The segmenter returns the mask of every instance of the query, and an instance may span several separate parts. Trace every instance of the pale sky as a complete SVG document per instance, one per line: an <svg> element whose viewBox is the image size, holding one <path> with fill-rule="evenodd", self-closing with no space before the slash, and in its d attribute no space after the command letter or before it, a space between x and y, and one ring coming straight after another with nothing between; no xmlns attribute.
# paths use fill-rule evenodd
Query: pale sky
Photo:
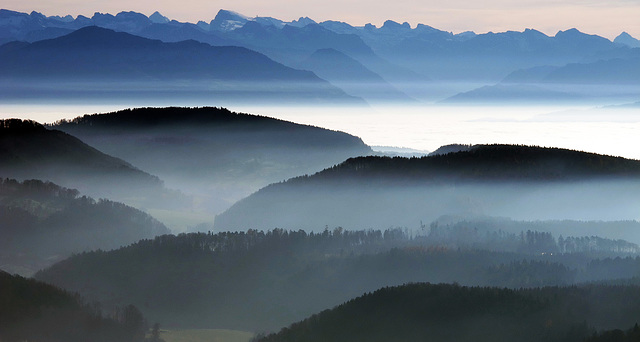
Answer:
<svg viewBox="0 0 640 342"><path fill-rule="evenodd" d="M574 27L585 33L596 34L612 39L624 30L640 40L640 0L519 0L487 0L483 1L471 0L392 0L365 1L359 0L211 0L51 0L2 0L0 7L21 12L38 11L48 16L53 15L80 14L90 17L96 12L116 14L122 11L134 11L149 15L157 10L171 19L185 22L210 21L221 8L235 11L250 16L269 16L288 21L306 16L318 21L333 20L343 21L355 26L371 23L379 27L387 18L399 22L409 22L413 28L420 23L456 33L469 30L479 33L513 30L521 31L527 28L534 28L552 36L559 30L565 30Z"/></svg>

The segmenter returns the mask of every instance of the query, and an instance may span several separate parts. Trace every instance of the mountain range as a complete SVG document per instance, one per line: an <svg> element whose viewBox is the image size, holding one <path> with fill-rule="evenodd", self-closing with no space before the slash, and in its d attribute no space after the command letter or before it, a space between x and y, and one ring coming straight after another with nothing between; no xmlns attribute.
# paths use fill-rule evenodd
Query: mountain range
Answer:
<svg viewBox="0 0 640 342"><path fill-rule="evenodd" d="M76 92L89 97L128 91L132 94L154 88L176 89L186 93L191 89L206 90L213 96L245 96L249 94L256 97L293 100L359 102L310 72L295 70L274 61L259 53L240 47L217 47L191 40L174 43L166 43L90 25L61 37L29 43L8 43L0 48L0 70L4 83L8 82L12 89L24 87L33 88L28 96L65 96L64 87L70 87L69 92ZM38 84L47 92L55 82L54 94L38 91Z"/></svg>
<svg viewBox="0 0 640 342"><path fill-rule="evenodd" d="M360 96L367 100L376 100L381 92L395 88L390 94L396 94L387 100L403 101L412 97L422 100L433 100L435 95L427 90L420 90L418 85L428 86L433 82L459 84L474 82L488 85L495 84L517 70L546 66L561 67L569 65L594 71L587 82L605 83L615 81L616 77L607 76L612 69L607 64L617 64L616 59L622 59L619 69L631 71L637 70L637 62L629 59L629 55L636 47L636 39L623 32L614 42L605 38L571 29L549 36L533 29L481 34L470 32L455 34L421 24L414 28L407 23L386 22L379 28L370 24L360 27L355 27L343 22L329 21L318 23L308 18L287 22L272 18L260 17L250 18L234 12L221 10L211 22L185 23L170 20L156 12L150 17L134 12L122 12L116 15L96 13L93 17L47 17L36 12L30 14L0 10L0 41L7 42L14 40L33 41L65 35L76 29L92 25L168 42L191 40L218 46L238 46L257 51L289 67L309 69L334 84L340 84L340 70L346 67L358 71L350 74L352 86L344 88L351 95ZM585 80L575 74L564 74L562 81L576 84ZM1 50L14 50L25 44L13 44ZM375 87L353 86L374 81ZM323 63L317 63L318 53L327 59ZM459 85L451 89L465 90L465 86ZM633 76L626 78L635 84ZM605 74L602 79L595 76ZM336 50L331 55L326 52ZM328 69L327 64L334 66Z"/></svg>

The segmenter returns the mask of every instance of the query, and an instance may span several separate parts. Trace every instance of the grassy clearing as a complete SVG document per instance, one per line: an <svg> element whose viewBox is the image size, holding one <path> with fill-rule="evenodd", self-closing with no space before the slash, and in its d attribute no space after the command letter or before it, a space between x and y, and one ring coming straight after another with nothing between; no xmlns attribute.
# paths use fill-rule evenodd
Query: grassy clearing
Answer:
<svg viewBox="0 0 640 342"><path fill-rule="evenodd" d="M167 342L249 342L254 335L253 333L241 331L218 329L187 329L185 330L161 330L160 337Z"/></svg>

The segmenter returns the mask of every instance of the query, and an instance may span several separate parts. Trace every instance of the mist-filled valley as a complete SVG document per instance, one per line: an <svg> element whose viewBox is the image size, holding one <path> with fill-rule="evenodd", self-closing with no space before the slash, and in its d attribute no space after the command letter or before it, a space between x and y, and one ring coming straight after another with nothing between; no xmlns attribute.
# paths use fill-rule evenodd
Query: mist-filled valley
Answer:
<svg viewBox="0 0 640 342"><path fill-rule="evenodd" d="M135 12L96 13L92 16L51 16L0 9L0 341L222 341L226 342L293 341L636 341L640 335L640 151L640 41L623 31L614 40L568 27L550 35L534 28L501 32L450 32L424 24L387 22L360 26L334 20L316 21L308 17L288 21L221 10L211 20L194 23L174 21L157 12L150 16Z"/></svg>
<svg viewBox="0 0 640 342"><path fill-rule="evenodd" d="M184 190L194 195L194 209L210 213L221 212L233 203L260 188L274 182L323 169L351 157L373 153L371 149L355 136L311 126L306 126L259 116L231 112L222 108L176 108L156 109L150 108L122 111L100 115L86 116L69 121L59 121L51 127L79 137L101 150L129 161L163 179L167 186Z"/></svg>

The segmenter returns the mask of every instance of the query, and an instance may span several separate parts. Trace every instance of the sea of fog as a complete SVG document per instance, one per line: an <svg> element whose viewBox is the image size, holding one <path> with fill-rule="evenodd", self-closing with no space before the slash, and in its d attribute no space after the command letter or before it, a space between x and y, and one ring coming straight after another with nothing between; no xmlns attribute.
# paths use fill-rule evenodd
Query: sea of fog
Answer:
<svg viewBox="0 0 640 342"><path fill-rule="evenodd" d="M219 104L207 102L183 103L173 101L169 103L157 102L153 104L132 102L122 103L94 103L0 104L0 118L27 118L43 123L50 123L63 118L70 119L83 114L101 113L128 108L147 106L223 106L235 111L267 116L346 132L360 137L370 146L401 147L424 151L432 151L443 145L455 143L471 144L499 143L533 145L566 148L636 159L640 159L640 107L572 105L494 106L427 105L401 106L394 105L371 107L294 106L226 104Z"/></svg>

